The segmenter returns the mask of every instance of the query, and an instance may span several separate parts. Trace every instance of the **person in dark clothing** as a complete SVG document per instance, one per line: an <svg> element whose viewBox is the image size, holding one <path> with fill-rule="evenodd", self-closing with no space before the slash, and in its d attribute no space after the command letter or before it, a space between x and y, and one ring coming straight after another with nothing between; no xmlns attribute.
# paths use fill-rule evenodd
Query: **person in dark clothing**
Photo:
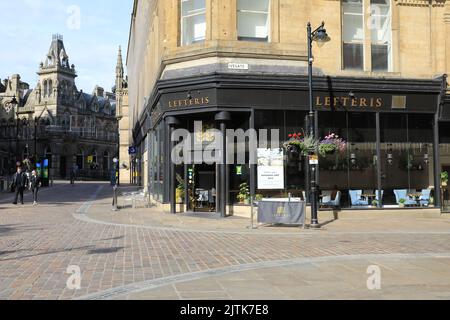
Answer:
<svg viewBox="0 0 450 320"><path fill-rule="evenodd" d="M38 193L41 186L41 178L38 176L36 171L34 170L31 175L30 180L30 190L32 191L33 197L33 205L37 205L38 197Z"/></svg>
<svg viewBox="0 0 450 320"><path fill-rule="evenodd" d="M23 172L21 167L18 167L16 172L13 177L13 186L15 189L15 201L12 203L17 206L19 195L20 197L21 204L24 204L24 191L27 187L28 181L26 174Z"/></svg>

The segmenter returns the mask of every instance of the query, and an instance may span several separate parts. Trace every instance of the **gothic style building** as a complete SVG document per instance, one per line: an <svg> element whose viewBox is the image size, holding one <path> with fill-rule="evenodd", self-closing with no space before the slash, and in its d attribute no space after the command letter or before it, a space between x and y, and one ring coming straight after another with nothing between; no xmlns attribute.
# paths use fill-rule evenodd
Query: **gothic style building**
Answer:
<svg viewBox="0 0 450 320"><path fill-rule="evenodd" d="M33 163L40 163L48 159L50 178L64 178L68 176L72 167L78 166L80 176L95 179L109 179L113 158L118 156L118 120L116 116L116 94L107 92L102 88L97 86L91 95L77 89L75 82L77 75L74 65L69 63L69 57L65 49L62 36L54 34L49 51L37 72L39 79L35 88L31 90L28 84L22 82L19 75L14 75L0 84L0 176L8 174L16 162L28 159ZM10 104L15 96L18 104Z"/></svg>

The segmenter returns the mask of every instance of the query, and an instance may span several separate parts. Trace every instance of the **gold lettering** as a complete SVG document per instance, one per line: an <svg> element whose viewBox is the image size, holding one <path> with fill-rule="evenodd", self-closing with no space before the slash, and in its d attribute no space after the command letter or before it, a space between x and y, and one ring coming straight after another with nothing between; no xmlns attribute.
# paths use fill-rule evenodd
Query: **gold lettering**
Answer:
<svg viewBox="0 0 450 320"><path fill-rule="evenodd" d="M373 109L374 105L374 98L371 98L370 101L370 107L372 107Z"/></svg>
<svg viewBox="0 0 450 320"><path fill-rule="evenodd" d="M196 105L200 105L201 104L198 98L195 98L195 103Z"/></svg>
<svg viewBox="0 0 450 320"><path fill-rule="evenodd" d="M320 107L323 106L321 102L321 97L317 97L316 106Z"/></svg>
<svg viewBox="0 0 450 320"><path fill-rule="evenodd" d="M349 98L348 97L344 97L342 98L343 104L344 105L342 106L347 107Z"/></svg>
<svg viewBox="0 0 450 320"><path fill-rule="evenodd" d="M358 105L358 100L357 99L353 99L352 102L352 107L357 107Z"/></svg>
<svg viewBox="0 0 450 320"><path fill-rule="evenodd" d="M173 108L172 101L169 101L169 108Z"/></svg>
<svg viewBox="0 0 450 320"><path fill-rule="evenodd" d="M334 102L333 106L335 107L339 105L339 103L340 99L337 97L334 98Z"/></svg>
<svg viewBox="0 0 450 320"><path fill-rule="evenodd" d="M382 102L382 98L378 98L376 101L376 107L380 108L380 106L381 108L383 103Z"/></svg>
<svg viewBox="0 0 450 320"><path fill-rule="evenodd" d="M206 97L204 100L206 104L209 104L210 100L209 101L209 97Z"/></svg>
<svg viewBox="0 0 450 320"><path fill-rule="evenodd" d="M367 103L367 99L365 98L361 98L361 102L360 100L361 107L367 107L368 106Z"/></svg>
<svg viewBox="0 0 450 320"><path fill-rule="evenodd" d="M325 100L325 106L331 106L331 97L326 97Z"/></svg>

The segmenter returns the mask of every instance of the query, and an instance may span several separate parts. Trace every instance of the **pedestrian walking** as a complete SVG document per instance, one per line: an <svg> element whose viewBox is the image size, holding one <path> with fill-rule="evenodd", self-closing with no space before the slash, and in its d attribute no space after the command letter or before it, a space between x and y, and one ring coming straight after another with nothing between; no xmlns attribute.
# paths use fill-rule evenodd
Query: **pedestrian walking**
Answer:
<svg viewBox="0 0 450 320"><path fill-rule="evenodd" d="M22 206L24 203L24 191L27 187L28 181L26 174L23 172L21 167L18 167L16 173L14 174L12 184L13 184L13 188L15 188L15 199L13 203L15 205L17 205L20 195L20 199Z"/></svg>
<svg viewBox="0 0 450 320"><path fill-rule="evenodd" d="M31 174L30 181L30 189L33 195L33 206L37 205L38 203L38 193L41 186L42 186L41 179L37 174L37 173L34 169Z"/></svg>

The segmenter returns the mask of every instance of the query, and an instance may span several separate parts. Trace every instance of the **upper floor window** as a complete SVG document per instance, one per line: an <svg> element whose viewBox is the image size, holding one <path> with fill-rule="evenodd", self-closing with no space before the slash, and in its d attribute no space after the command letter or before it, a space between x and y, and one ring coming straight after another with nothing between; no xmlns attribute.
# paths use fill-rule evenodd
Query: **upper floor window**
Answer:
<svg viewBox="0 0 450 320"><path fill-rule="evenodd" d="M391 7L390 0L343 0L342 5L342 16L343 59L343 68L370 71L392 71L392 42L391 19ZM369 57L370 61L365 61L365 57ZM370 8L369 11L364 8Z"/></svg>
<svg viewBox="0 0 450 320"><path fill-rule="evenodd" d="M390 0L371 0L371 46L372 68L373 71L388 71L392 69L391 66L392 35L391 30L391 13Z"/></svg>
<svg viewBox="0 0 450 320"><path fill-rule="evenodd" d="M237 10L238 38L239 40L254 41L260 41L265 42L269 41L270 17L269 10L270 0L237 0Z"/></svg>
<svg viewBox="0 0 450 320"><path fill-rule="evenodd" d="M181 45L190 45L199 42L204 41L206 37L206 7L205 0L181 0Z"/></svg>
<svg viewBox="0 0 450 320"><path fill-rule="evenodd" d="M343 0L343 69L356 69L363 70L364 66L364 19L363 0Z"/></svg>

